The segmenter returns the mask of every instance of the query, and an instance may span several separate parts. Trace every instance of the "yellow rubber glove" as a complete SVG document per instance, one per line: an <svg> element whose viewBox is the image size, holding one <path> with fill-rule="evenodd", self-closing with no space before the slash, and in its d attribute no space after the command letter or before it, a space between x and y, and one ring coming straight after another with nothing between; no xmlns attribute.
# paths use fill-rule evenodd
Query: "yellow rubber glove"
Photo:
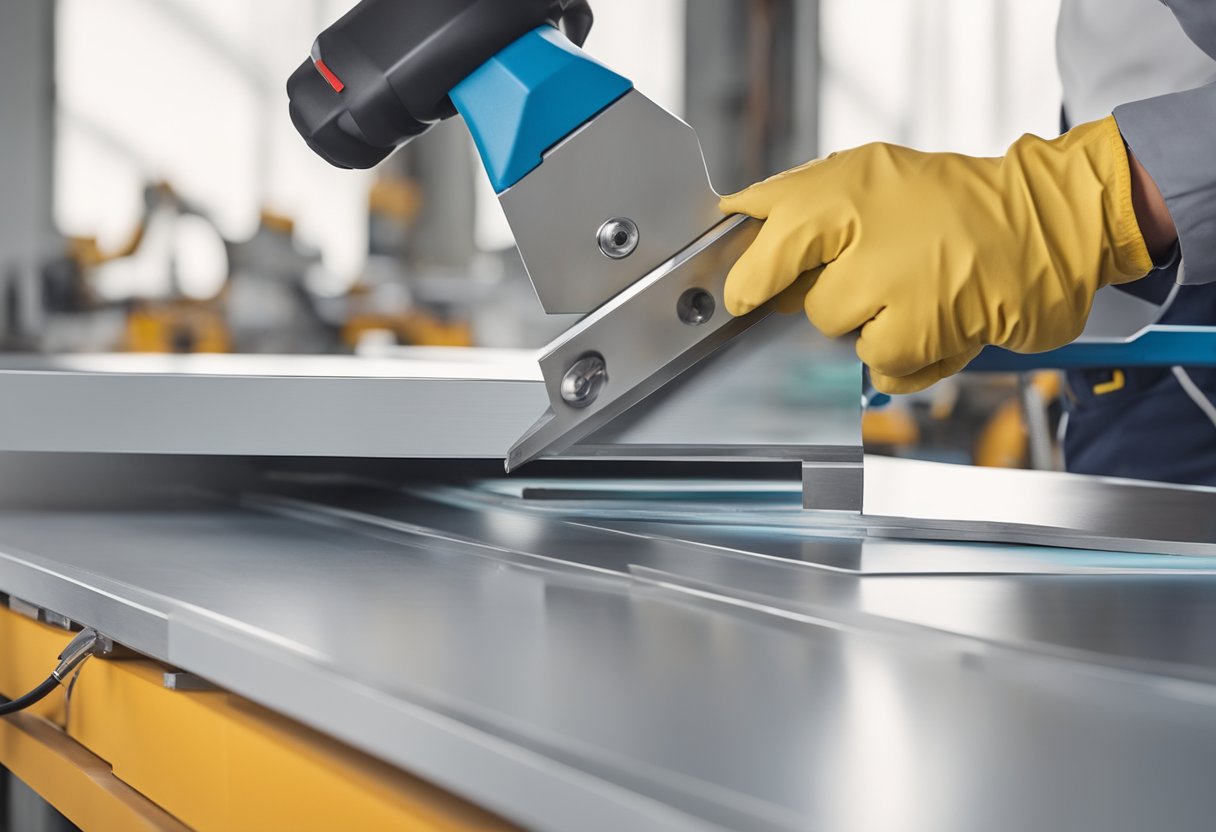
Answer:
<svg viewBox="0 0 1216 832"><path fill-rule="evenodd" d="M988 344L1026 353L1052 350L1073 341L1084 329L1096 291L1104 285L1140 279L1153 267L1133 209L1127 151L1113 117L1076 128L1054 141L1025 135L1001 159L975 158L952 154L929 154L884 144L865 145L789 171L722 200L722 210L766 220L759 236L733 269L726 285L725 302L731 314L742 315L780 294L787 308L792 295L802 299L810 322L831 338L858 331L857 354L870 368L874 386L887 393L913 393L963 369Z"/></svg>

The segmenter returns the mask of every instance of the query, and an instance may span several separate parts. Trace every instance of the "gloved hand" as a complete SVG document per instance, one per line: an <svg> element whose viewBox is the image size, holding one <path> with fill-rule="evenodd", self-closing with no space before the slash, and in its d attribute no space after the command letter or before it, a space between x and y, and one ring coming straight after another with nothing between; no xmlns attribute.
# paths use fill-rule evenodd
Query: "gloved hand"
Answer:
<svg viewBox="0 0 1216 832"><path fill-rule="evenodd" d="M1153 267L1133 209L1127 151L1113 117L1077 127L1054 141L1025 135L1001 158L975 158L952 154L930 154L884 144L865 145L789 171L722 200L721 210L766 220L761 232L727 278L725 301L731 314L742 315L784 292L782 303L801 300L812 323L830 338L861 330L856 349L878 389L888 393L913 393L963 369L988 344L1024 353L1051 350L1071 342L1083 331L1096 291L1104 285L1140 279Z"/></svg>

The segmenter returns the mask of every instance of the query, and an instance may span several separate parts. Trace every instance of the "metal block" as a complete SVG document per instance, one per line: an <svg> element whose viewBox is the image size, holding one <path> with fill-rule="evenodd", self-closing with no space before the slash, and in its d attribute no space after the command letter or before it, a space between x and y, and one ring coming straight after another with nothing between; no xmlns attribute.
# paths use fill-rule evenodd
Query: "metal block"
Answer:
<svg viewBox="0 0 1216 832"><path fill-rule="evenodd" d="M8 608L19 614L36 621L40 621L40 607L15 597L9 595L8 602Z"/></svg>
<svg viewBox="0 0 1216 832"><path fill-rule="evenodd" d="M857 448L855 461L833 461L829 459L804 459L802 468L803 486L803 504L805 509L811 510L861 513L863 505L865 475L862 450Z"/></svg>
<svg viewBox="0 0 1216 832"><path fill-rule="evenodd" d="M212 692L222 690L218 686L203 678L191 673L183 671L166 671L163 675L163 684L166 689L187 692Z"/></svg>
<svg viewBox="0 0 1216 832"><path fill-rule="evenodd" d="M65 630L73 630L73 622L68 617L56 612L35 605L10 595L8 599L8 607L15 612L36 621Z"/></svg>

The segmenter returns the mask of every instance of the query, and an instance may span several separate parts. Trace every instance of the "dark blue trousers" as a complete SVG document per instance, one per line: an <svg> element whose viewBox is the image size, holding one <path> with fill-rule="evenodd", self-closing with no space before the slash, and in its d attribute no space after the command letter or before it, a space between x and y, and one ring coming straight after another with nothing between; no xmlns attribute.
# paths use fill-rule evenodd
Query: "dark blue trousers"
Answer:
<svg viewBox="0 0 1216 832"><path fill-rule="evenodd" d="M1071 472L1189 484L1216 486L1216 424L1197 400L1199 396L1216 405L1216 368L1183 368L1191 383L1187 384L1170 368L1110 368L1101 370L1068 372L1067 419L1064 446L1066 465ZM1178 291L1159 323L1216 326L1216 284L1179 287ZM1164 270L1122 289L1159 305L1165 302L1174 286L1176 271Z"/></svg>

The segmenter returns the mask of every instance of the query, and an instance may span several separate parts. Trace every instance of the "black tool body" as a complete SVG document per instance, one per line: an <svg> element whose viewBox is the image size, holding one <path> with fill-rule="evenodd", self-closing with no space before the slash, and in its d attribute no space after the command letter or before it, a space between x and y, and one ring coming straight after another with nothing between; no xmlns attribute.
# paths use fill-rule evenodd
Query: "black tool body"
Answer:
<svg viewBox="0 0 1216 832"><path fill-rule="evenodd" d="M291 118L313 151L337 167L364 169L375 166L402 145L425 132L432 124L456 114L448 92L491 58L532 29L546 24L563 26L568 36L581 46L594 22L587 0L363 0L316 39L311 56L293 73L288 83Z"/></svg>

